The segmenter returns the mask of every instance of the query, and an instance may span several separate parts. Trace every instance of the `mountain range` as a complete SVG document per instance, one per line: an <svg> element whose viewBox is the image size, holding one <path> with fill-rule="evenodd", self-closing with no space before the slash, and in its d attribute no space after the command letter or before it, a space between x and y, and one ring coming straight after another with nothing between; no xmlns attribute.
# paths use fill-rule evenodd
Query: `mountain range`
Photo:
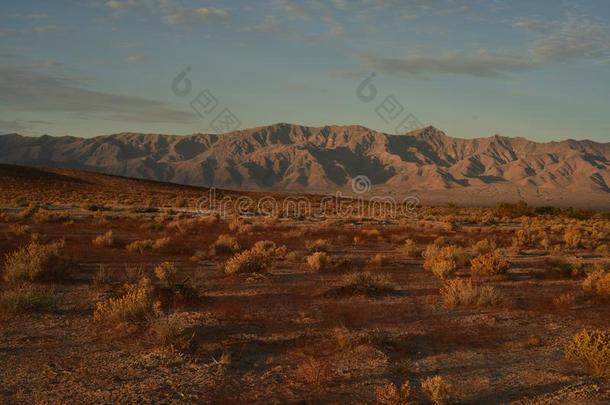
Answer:
<svg viewBox="0 0 610 405"><path fill-rule="evenodd" d="M335 126L313 127L281 123L223 134L196 134L188 136L130 133L122 133L91 138L39 136L32 137L10 134L0 136L0 162L13 164L73 168L123 176L198 186L243 190L323 193L342 192L353 195L353 179L370 181L371 188L365 187L365 197L376 195L417 196L422 202L431 204L452 203L467 205L488 205L503 201L524 200L535 205L576 206L587 208L610 209L610 143L569 140L559 142L539 143L525 139L497 136L473 139L454 138L431 126L400 135L387 134L359 126Z"/></svg>

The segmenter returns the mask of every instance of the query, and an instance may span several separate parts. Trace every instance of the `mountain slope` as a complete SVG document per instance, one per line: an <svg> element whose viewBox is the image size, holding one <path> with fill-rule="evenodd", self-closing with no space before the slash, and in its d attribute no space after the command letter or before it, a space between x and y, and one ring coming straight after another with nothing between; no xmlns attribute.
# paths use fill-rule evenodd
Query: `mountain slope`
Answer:
<svg viewBox="0 0 610 405"><path fill-rule="evenodd" d="M422 200L482 204L522 198L534 203L551 203L562 205L610 206L610 143L568 140L563 142L537 143L521 138L494 137L475 139L452 138L435 128L429 127L402 135L389 135L359 126L327 126L317 128L286 124L278 124L219 135L197 134L190 136L124 133L87 139L71 137L49 137L29 138L13 134L0 136L0 162L54 166L84 169L111 174L192 185L233 189L318 192L351 191L351 180L358 176L368 176L373 186L373 191L400 195L417 194Z"/></svg>

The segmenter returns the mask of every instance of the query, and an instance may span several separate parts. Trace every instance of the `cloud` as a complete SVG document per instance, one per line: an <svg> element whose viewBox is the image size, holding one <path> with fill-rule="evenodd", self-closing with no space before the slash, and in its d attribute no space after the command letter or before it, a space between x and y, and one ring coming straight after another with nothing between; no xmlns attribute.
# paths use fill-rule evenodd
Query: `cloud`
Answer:
<svg viewBox="0 0 610 405"><path fill-rule="evenodd" d="M33 27L33 31L37 33L43 33L58 32L62 30L60 27L54 24L48 24L48 25Z"/></svg>
<svg viewBox="0 0 610 405"><path fill-rule="evenodd" d="M135 96L118 95L86 89L81 81L64 75L56 69L46 69L42 73L38 66L26 65L0 65L0 92L3 96L0 100L0 105L3 109L13 111L28 111L65 112L74 114L80 118L93 118L114 121L148 122L165 123L178 123L191 122L196 118L195 114L172 109L164 103Z"/></svg>
<svg viewBox="0 0 610 405"><path fill-rule="evenodd" d="M402 59L378 57L369 55L363 57L366 63L370 68L390 74L399 75L409 74L413 75L454 74L488 78L495 78L504 77L511 72L532 70L538 63L528 60L522 60L505 55L499 55L482 52L477 55L472 56L453 54L432 57L426 56L413 56Z"/></svg>
<svg viewBox="0 0 610 405"><path fill-rule="evenodd" d="M283 28L278 19L275 15L266 15L263 21L258 24L248 28L244 29L244 31L265 32L265 33L278 32Z"/></svg>
<svg viewBox="0 0 610 405"><path fill-rule="evenodd" d="M189 9L184 9L174 13L163 16L163 21L170 25L195 25L210 22L219 22L228 20L230 17L230 13L224 9L201 7L203 8Z"/></svg>
<svg viewBox="0 0 610 405"><path fill-rule="evenodd" d="M49 16L46 14L43 13L39 14L30 14L29 13L28 18L35 20L47 19Z"/></svg>
<svg viewBox="0 0 610 405"><path fill-rule="evenodd" d="M545 62L566 62L583 59L602 59L610 57L610 36L607 26L590 18L583 16L568 15L568 17L563 21L553 23L545 34L538 37L531 48L530 51L533 57Z"/></svg>
<svg viewBox="0 0 610 405"><path fill-rule="evenodd" d="M345 31L344 26L333 16L328 14L323 17L323 19L328 29L328 34L334 37L338 37L344 35Z"/></svg>
<svg viewBox="0 0 610 405"><path fill-rule="evenodd" d="M8 121L0 120L0 134L15 133L20 133L24 132L29 129L28 127L24 125L19 121L16 120L12 121Z"/></svg>
<svg viewBox="0 0 610 405"><path fill-rule="evenodd" d="M8 28L1 28L0 26L0 37L11 37L15 36L19 34L19 31L14 29Z"/></svg>
<svg viewBox="0 0 610 405"><path fill-rule="evenodd" d="M147 8L147 4L143 1L133 0L109 0L104 3L104 5L112 10L117 12L133 10L139 9L143 9Z"/></svg>
<svg viewBox="0 0 610 405"><path fill-rule="evenodd" d="M142 53L135 53L127 56L125 59L128 62L134 63L135 62L139 62L145 59L145 55Z"/></svg>
<svg viewBox="0 0 610 405"><path fill-rule="evenodd" d="M539 19L528 17L520 18L513 21L512 26L516 28L527 30L532 32L541 33L547 33L550 31L551 27L549 23Z"/></svg>
<svg viewBox="0 0 610 405"><path fill-rule="evenodd" d="M109 0L104 2L104 6L111 10L116 17L129 12L135 12L158 17L164 24L175 26L192 26L205 23L226 21L230 19L231 15L229 11L225 9L213 7L185 8L176 3L174 0Z"/></svg>
<svg viewBox="0 0 610 405"><path fill-rule="evenodd" d="M551 64L572 62L582 60L604 60L610 58L610 35L607 26L585 16L568 14L561 21L547 22L533 18L522 18L511 22L514 28L527 31L534 36L524 49L498 52L483 50L476 54L415 55L401 58L366 55L362 57L368 67L393 75L415 75L452 74L486 78L498 78L507 77L512 73L532 70Z"/></svg>

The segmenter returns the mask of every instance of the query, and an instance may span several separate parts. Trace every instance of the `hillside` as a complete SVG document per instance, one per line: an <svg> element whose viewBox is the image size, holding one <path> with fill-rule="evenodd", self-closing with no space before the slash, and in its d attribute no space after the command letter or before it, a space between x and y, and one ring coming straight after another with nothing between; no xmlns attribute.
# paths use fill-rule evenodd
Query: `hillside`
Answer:
<svg viewBox="0 0 610 405"><path fill-rule="evenodd" d="M199 134L188 136L124 133L87 139L72 137L25 137L15 134L0 136L0 162L17 164L50 166L83 169L117 175L197 186L244 190L330 193L336 191L351 192L352 179L365 175L372 183L371 194L417 195L422 201L431 203L452 202L469 205L489 205L499 201L523 199L533 204L573 205L594 208L608 207L610 200L610 143L568 140L560 142L538 143L524 139L497 136L475 139L452 138L432 126L402 135L390 135L358 126L328 126L316 128L287 124L277 124L219 135Z"/></svg>

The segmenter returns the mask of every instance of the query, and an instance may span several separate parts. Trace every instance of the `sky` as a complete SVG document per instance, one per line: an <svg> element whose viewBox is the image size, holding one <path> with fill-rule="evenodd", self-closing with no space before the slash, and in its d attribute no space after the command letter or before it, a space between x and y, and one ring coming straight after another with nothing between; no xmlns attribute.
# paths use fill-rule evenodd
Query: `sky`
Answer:
<svg viewBox="0 0 610 405"><path fill-rule="evenodd" d="M403 133L415 127L432 125L455 137L520 136L539 141L582 139L610 142L610 5L607 0L527 0L233 0L225 1L191 0L3 0L0 4L0 133L67 135L86 137L123 132L165 133L170 134L218 133L283 122L314 126L333 125L360 125L388 133Z"/></svg>

